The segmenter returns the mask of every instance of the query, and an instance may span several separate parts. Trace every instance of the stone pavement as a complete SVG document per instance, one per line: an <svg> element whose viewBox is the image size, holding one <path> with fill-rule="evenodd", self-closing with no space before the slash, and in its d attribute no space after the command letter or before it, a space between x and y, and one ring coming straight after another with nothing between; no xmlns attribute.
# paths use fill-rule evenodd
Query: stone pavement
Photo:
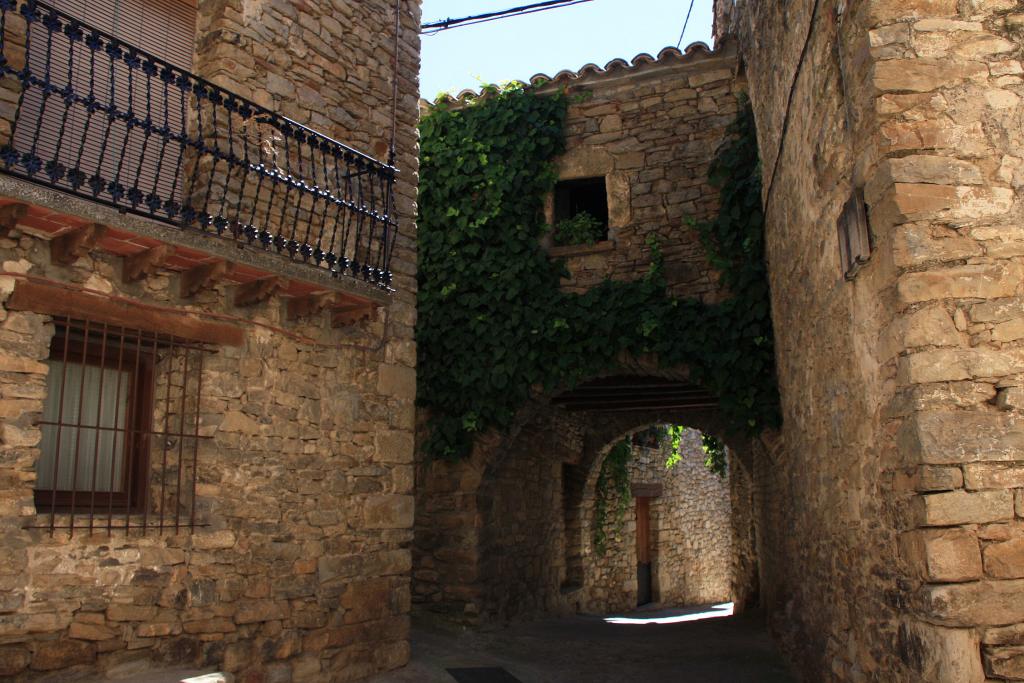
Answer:
<svg viewBox="0 0 1024 683"><path fill-rule="evenodd" d="M631 612L621 617L638 623L608 623L603 617L579 616L526 623L473 632L430 621L414 620L411 663L404 669L370 679L370 683L455 683L446 668L501 667L524 683L651 683L663 681L677 683L793 683L793 679L765 631L761 614L751 613L738 616L671 623L655 623L690 617L709 608L702 608Z"/></svg>

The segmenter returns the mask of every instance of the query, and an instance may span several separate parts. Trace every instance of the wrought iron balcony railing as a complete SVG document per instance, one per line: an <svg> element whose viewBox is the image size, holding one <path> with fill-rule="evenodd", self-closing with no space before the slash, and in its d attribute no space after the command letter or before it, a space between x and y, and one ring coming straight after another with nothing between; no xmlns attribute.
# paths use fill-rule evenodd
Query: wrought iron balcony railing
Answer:
<svg viewBox="0 0 1024 683"><path fill-rule="evenodd" d="M340 275L357 277L389 290L392 278L389 266L397 230L393 206L396 169L228 91L42 3L0 0L0 91L0 100L16 101L9 138L0 150L0 171L172 225L279 252L282 256Z"/></svg>

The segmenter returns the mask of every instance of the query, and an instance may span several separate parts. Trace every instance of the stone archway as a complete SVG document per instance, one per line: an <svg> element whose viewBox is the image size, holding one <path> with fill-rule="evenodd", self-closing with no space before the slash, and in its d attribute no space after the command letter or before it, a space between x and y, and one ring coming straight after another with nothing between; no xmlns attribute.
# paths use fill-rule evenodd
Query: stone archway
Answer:
<svg viewBox="0 0 1024 683"><path fill-rule="evenodd" d="M650 601L667 607L740 601L742 609L757 590L756 557L749 495L749 479L738 464L721 478L704 467L700 430L687 427L680 438L680 461L670 470L664 465L672 446L662 423L655 422L620 434L599 450L596 458L588 458L587 468L569 467L577 475L566 489L565 532L567 575L575 579L567 588L572 591L572 601L577 612L598 614L625 611ZM629 475L631 498L619 509L620 496L610 496L611 515L600 522L597 518L598 480L610 451L622 441L630 444ZM649 555L647 571L650 591L640 600L642 582L639 571L641 545ZM645 438L661 433L661 443L644 443ZM597 543L597 526L603 527L602 544ZM649 528L642 530L641 515Z"/></svg>
<svg viewBox="0 0 1024 683"><path fill-rule="evenodd" d="M585 486L610 444L625 434L652 424L682 424L721 437L736 455L734 503L745 507L733 536L745 550L737 560L734 593L742 605L758 592L751 457L760 446L753 440L730 433L722 413L714 405L659 407L654 405L617 411L573 410L555 403L557 395L536 398L519 412L512 428L506 434L484 434L478 439L471 457L461 462L419 462L417 469L418 503L415 540L413 595L418 606L466 623L576 612L580 606L573 589L572 553L567 553L567 544L582 543L582 529L566 511L565 496L579 495L578 472ZM620 367L633 376L687 381L687 369L662 370L650 359L624 359ZM572 505L583 504L581 495Z"/></svg>

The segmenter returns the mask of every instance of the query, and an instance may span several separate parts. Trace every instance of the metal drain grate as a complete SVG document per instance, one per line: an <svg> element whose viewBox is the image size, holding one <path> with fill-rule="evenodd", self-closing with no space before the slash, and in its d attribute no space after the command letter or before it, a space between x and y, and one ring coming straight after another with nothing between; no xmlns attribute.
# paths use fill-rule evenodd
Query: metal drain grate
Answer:
<svg viewBox="0 0 1024 683"><path fill-rule="evenodd" d="M477 667L475 668L459 668L447 669L448 673L459 683L521 683L521 681L502 668L498 667Z"/></svg>

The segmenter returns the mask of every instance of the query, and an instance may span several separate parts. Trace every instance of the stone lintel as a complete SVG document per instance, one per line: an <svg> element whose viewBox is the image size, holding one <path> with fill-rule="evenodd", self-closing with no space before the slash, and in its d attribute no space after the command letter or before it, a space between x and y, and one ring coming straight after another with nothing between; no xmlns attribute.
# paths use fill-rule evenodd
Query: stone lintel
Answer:
<svg viewBox="0 0 1024 683"><path fill-rule="evenodd" d="M631 494L636 498L642 497L651 498L661 497L663 493L663 485L660 483L633 483L631 486Z"/></svg>

